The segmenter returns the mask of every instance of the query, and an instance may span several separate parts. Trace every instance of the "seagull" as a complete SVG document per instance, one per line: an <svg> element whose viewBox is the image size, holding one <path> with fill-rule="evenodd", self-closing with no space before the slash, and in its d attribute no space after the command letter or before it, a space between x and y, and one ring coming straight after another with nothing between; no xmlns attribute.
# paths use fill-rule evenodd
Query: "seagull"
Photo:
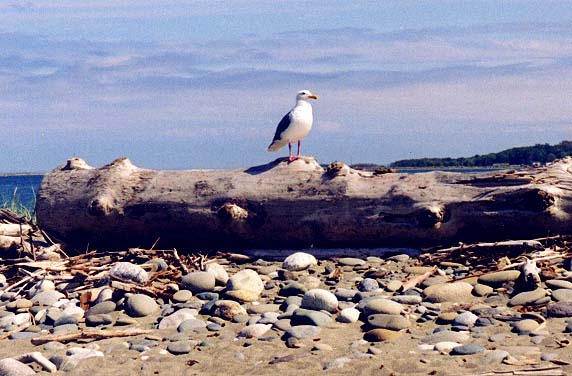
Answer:
<svg viewBox="0 0 572 376"><path fill-rule="evenodd" d="M289 148L289 162L293 162L300 157L300 153L301 139L305 137L310 131L312 126L313 120L312 107L308 100L312 99L316 100L319 97L308 90L303 90L297 93L296 100L296 105L282 118L277 127L275 135L267 150L272 152L277 151L287 144ZM296 141L298 142L298 149L297 156L293 156L291 143Z"/></svg>

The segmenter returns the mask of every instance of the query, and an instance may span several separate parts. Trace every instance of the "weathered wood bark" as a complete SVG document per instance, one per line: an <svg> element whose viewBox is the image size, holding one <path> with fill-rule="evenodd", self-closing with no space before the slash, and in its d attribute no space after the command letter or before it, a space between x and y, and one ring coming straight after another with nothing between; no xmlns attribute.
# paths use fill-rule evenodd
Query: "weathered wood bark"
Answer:
<svg viewBox="0 0 572 376"><path fill-rule="evenodd" d="M508 239L526 239L561 233L572 234L572 157L560 160L548 166L523 170L473 174L438 172L411 174L377 174L353 170L338 161L324 169L312 158L304 158L289 164L283 159L247 169L221 170L155 171L136 167L123 157L99 169L94 169L76 157L44 177L37 198L37 219L40 227L54 237L79 247L115 248L140 246L148 247L160 238L158 247L259 248L276 248L318 246L329 247L425 246L475 241L494 241Z"/></svg>

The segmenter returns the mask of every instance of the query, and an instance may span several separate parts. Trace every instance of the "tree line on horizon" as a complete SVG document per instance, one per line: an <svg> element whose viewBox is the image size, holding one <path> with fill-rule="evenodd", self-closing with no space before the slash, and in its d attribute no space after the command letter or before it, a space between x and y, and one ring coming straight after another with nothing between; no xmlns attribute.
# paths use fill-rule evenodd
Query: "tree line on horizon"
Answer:
<svg viewBox="0 0 572 376"><path fill-rule="evenodd" d="M411 167L490 167L496 165L532 165L536 163L544 164L567 156L572 156L572 141L563 141L556 145L542 144L537 144L533 146L517 147L505 150L500 152L481 155L475 155L471 157L451 158L426 158L399 160L390 164L390 167L396 168Z"/></svg>

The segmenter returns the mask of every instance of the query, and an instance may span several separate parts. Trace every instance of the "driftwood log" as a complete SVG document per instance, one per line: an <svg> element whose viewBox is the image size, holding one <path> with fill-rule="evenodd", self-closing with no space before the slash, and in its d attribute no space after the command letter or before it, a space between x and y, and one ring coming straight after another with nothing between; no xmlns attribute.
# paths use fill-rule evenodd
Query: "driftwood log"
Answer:
<svg viewBox="0 0 572 376"><path fill-rule="evenodd" d="M551 235L572 233L572 158L566 158L545 166L514 171L500 171L476 174L441 172L410 174L379 174L351 169L342 163L336 162L323 169L313 158L305 157L292 163L282 158L265 165L245 169L215 170L161 171L138 168L124 157L98 169L88 166L82 159L74 158L45 176L38 192L36 209L38 225L51 236L79 248L149 247L158 241L158 247L176 247L186 249L219 248L356 247L376 247L453 245L459 242L529 239Z"/></svg>

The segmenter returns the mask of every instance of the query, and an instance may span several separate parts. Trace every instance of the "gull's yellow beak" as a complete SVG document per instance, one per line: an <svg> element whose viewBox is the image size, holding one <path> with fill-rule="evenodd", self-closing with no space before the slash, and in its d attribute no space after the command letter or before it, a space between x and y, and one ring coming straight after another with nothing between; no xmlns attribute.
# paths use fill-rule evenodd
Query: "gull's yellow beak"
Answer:
<svg viewBox="0 0 572 376"><path fill-rule="evenodd" d="M317 100L318 98L319 97L315 94L312 94L308 96L308 98Z"/></svg>

